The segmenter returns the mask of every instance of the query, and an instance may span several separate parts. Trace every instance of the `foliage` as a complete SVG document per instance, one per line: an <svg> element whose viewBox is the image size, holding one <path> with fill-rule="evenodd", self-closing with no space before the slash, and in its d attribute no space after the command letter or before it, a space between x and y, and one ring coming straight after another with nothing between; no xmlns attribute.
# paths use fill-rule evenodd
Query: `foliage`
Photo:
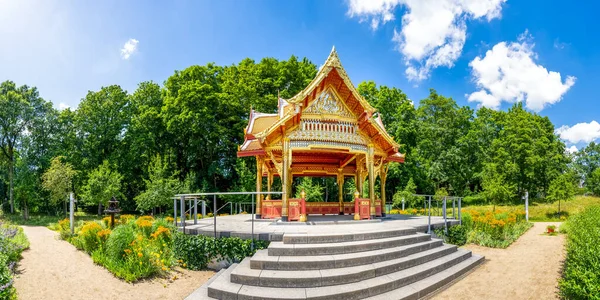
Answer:
<svg viewBox="0 0 600 300"><path fill-rule="evenodd" d="M268 242L262 241L254 241L254 251L251 250L251 246L252 240L243 240L236 237L220 238L216 239L201 235L186 235L177 231L174 237L174 252L177 259L186 264L189 269L196 270L205 269L211 260L225 260L231 262L239 262L245 257L253 255L256 250L263 249L268 247Z"/></svg>
<svg viewBox="0 0 600 300"><path fill-rule="evenodd" d="M419 196L415 196L416 190L416 186L412 178L410 178L405 187L403 191L397 191L393 196L393 206L396 208L402 208L402 200L406 201L405 202L405 208L417 207L419 198Z"/></svg>
<svg viewBox="0 0 600 300"><path fill-rule="evenodd" d="M467 232L467 242L477 244L483 246L495 248L506 248L515 241L533 225L525 220L525 213L521 210L512 210L496 209L493 211L478 209L464 209L462 212L462 224Z"/></svg>
<svg viewBox="0 0 600 300"><path fill-rule="evenodd" d="M123 218L111 231L104 223L93 221L84 223L77 227L75 235L67 240L78 248L83 250L90 254L95 262L105 267L118 277L130 282L156 275L166 274L176 263L173 254L173 240L172 236L174 228L170 223L162 219L155 220L152 216L143 216L134 220L128 216ZM59 229L63 230L63 224L59 224Z"/></svg>
<svg viewBox="0 0 600 300"><path fill-rule="evenodd" d="M99 214L101 213L100 208L101 205L105 205L113 196L117 197L121 196L121 186L122 176L117 171L113 171L109 165L108 161L104 161L99 167L90 173L86 184L83 186L81 196L87 203L99 205Z"/></svg>
<svg viewBox="0 0 600 300"><path fill-rule="evenodd" d="M147 211L153 208L170 204L173 196L178 192L181 186L180 183L173 174L170 174L167 161L162 159L158 154L152 160L148 168L149 179L145 181L146 190L134 198L139 208L141 211Z"/></svg>
<svg viewBox="0 0 600 300"><path fill-rule="evenodd" d="M43 174L42 179L43 180L42 185L50 194L53 203L60 203L66 200L72 188L72 180L76 173L76 172L69 163L63 163L64 157L59 156L52 159L50 168Z"/></svg>
<svg viewBox="0 0 600 300"><path fill-rule="evenodd" d="M600 196L600 168L597 168L590 174L586 181L586 189L592 193L597 196Z"/></svg>
<svg viewBox="0 0 600 300"><path fill-rule="evenodd" d="M314 182L313 178L309 177L302 177L301 181L296 187L296 191L295 198L301 198L301 193L303 189L306 194L306 201L311 202L322 201L323 197L323 187L318 183Z"/></svg>
<svg viewBox="0 0 600 300"><path fill-rule="evenodd" d="M22 251L29 247L29 243L24 233L22 228L8 223L4 223L0 222L0 299L16 299L16 292L13 283L13 276L15 264L20 260Z"/></svg>
<svg viewBox="0 0 600 300"><path fill-rule="evenodd" d="M443 238L445 243L447 243L459 246L465 245L467 242L467 234L468 232L466 227L462 225L454 225L449 227L448 228L448 233L446 234L444 228L435 229L436 235Z"/></svg>
<svg viewBox="0 0 600 300"><path fill-rule="evenodd" d="M568 223L567 254L565 262L563 277L559 282L561 296L567 299L600 299L600 262L597 255L600 251L600 232L597 227L600 222L600 206L594 206L588 208L582 213L569 219Z"/></svg>

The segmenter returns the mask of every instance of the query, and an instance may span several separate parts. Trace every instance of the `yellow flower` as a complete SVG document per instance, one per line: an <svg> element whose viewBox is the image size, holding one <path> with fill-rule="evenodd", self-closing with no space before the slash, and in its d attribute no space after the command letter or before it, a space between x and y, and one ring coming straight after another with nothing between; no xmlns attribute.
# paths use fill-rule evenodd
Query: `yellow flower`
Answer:
<svg viewBox="0 0 600 300"><path fill-rule="evenodd" d="M142 262L139 262L140 265L142 265Z"/></svg>

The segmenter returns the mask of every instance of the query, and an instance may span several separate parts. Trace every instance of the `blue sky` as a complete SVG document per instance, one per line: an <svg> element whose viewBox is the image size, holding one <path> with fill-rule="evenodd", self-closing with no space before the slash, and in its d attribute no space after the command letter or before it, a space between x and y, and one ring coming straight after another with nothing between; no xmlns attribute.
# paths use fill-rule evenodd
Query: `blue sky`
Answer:
<svg viewBox="0 0 600 300"><path fill-rule="evenodd" d="M249 1L60 1L0 0L0 80L12 80L17 83L37 86L43 97L54 102L57 107L75 107L88 90L97 90L102 86L117 84L131 92L139 82L149 80L161 83L177 70L196 64L212 62L223 65L234 64L247 57L258 60L265 56L286 59L291 55L307 57L317 65L322 64L334 44L344 65L354 84L367 80L401 89L415 102L427 96L429 87L453 98L460 104L477 108L480 104L504 110L515 101L524 101L528 108L550 118L567 144L581 148L591 141L600 139L600 112L597 89L600 78L600 41L594 37L600 26L594 15L600 4L594 1L581 2L576 5L558 1L465 0L417 1L413 0ZM121 52L129 40L131 53L125 55Z"/></svg>

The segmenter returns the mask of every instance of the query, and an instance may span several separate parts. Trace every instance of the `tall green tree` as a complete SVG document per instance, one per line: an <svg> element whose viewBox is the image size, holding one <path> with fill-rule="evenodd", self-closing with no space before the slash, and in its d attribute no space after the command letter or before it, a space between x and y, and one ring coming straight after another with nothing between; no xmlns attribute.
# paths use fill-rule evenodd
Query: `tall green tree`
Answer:
<svg viewBox="0 0 600 300"><path fill-rule="evenodd" d="M64 203L65 213L66 215L67 199L69 193L73 191L73 178L76 174L76 172L68 162L63 162L64 158L60 156L52 159L51 164L47 171L42 176L42 187L49 192L51 200L55 204Z"/></svg>
<svg viewBox="0 0 600 300"><path fill-rule="evenodd" d="M558 201L558 212L559 218L561 211L561 201L567 201L572 199L575 194L576 187L573 174L569 173L564 173L554 179L550 184L547 199L551 201Z"/></svg>
<svg viewBox="0 0 600 300"><path fill-rule="evenodd" d="M102 215L102 206L106 204L112 197L120 198L122 196L121 187L123 178L122 175L112 168L106 159L98 168L89 173L86 184L82 188L81 198L88 204L98 205L98 215Z"/></svg>
<svg viewBox="0 0 600 300"><path fill-rule="evenodd" d="M145 191L138 195L135 199L138 209L144 211L148 211L157 207L161 207L171 204L172 198L181 188L181 184L175 177L169 169L168 163L157 154L152 160L148 168L149 179L145 181Z"/></svg>
<svg viewBox="0 0 600 300"><path fill-rule="evenodd" d="M17 155L16 151L19 143L28 130L37 113L36 108L45 101L40 98L37 89L26 86L17 87L12 81L6 81L0 84L0 150L7 160L8 166L10 211L14 213L14 187L15 165Z"/></svg>

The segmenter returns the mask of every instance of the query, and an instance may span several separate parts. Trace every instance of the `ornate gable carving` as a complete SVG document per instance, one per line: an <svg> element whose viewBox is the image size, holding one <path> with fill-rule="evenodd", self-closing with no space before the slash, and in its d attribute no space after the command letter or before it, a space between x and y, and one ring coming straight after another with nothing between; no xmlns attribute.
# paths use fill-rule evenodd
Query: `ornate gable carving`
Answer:
<svg viewBox="0 0 600 300"><path fill-rule="evenodd" d="M338 115L345 118L353 118L355 117L351 111L339 100L334 92L329 88L321 92L321 93L316 100L313 101L303 112L303 114L317 114L334 115Z"/></svg>

